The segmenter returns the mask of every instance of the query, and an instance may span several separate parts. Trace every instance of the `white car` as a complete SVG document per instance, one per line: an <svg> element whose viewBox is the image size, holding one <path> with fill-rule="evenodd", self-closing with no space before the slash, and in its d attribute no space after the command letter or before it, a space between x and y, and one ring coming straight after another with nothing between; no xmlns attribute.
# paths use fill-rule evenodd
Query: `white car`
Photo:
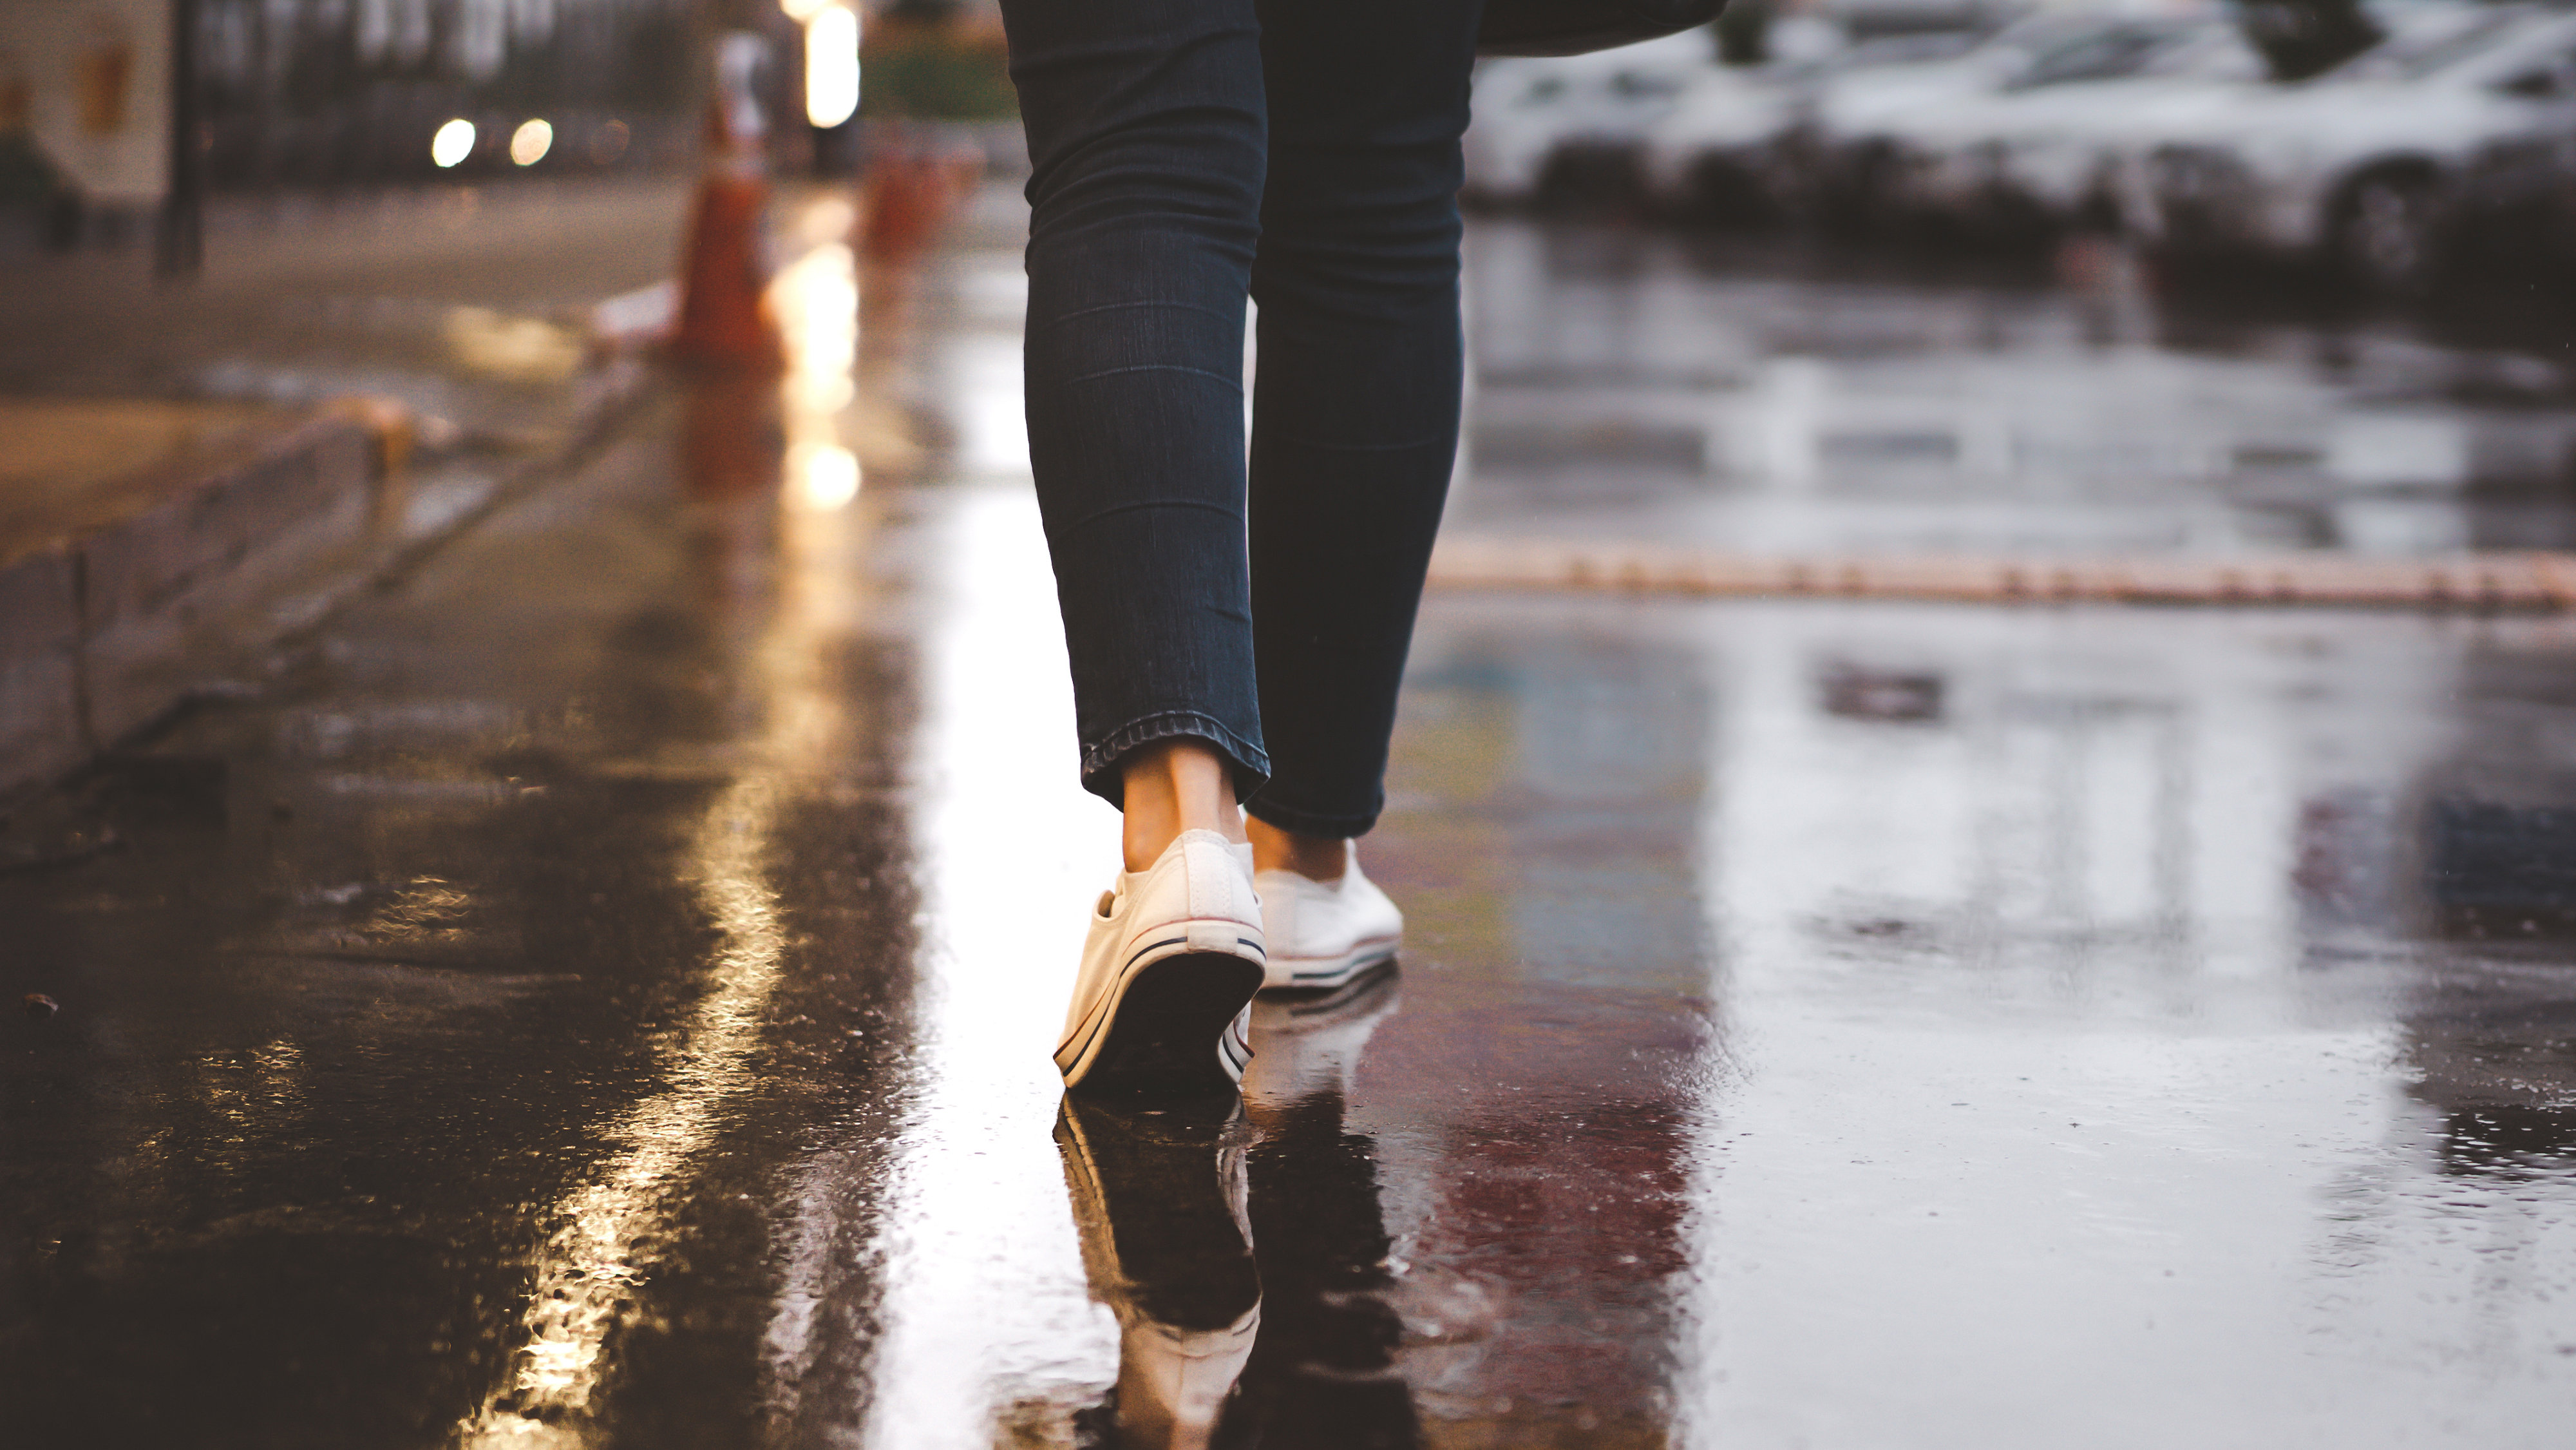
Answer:
<svg viewBox="0 0 2576 1450"><path fill-rule="evenodd" d="M1647 197L1662 208L1737 217L1766 215L1779 207L1790 180L1778 174L1781 140L1797 122L1804 68L1765 66L1720 66L1692 79L1671 110L1643 134L1638 163L1639 179Z"/></svg>
<svg viewBox="0 0 2576 1450"><path fill-rule="evenodd" d="M1892 141L1897 161L1890 200L1901 208L1988 229L2052 229L2089 218L2115 223L2121 213L2120 158L2121 145L2142 132L2155 134L2167 115L2211 105L2211 98L2264 82L2265 63L2235 24L2213 19L2198 21L2144 21L2113 26L2040 57L2017 78L1997 90L1906 114Z"/></svg>
<svg viewBox="0 0 2576 1450"><path fill-rule="evenodd" d="M1909 121L2002 89L2059 50L2084 44L2104 31L2129 23L2110 16L2042 13L2011 24L1958 52L1910 63L1851 67L1823 77L1802 102L1798 125L1784 140L1785 168L1806 177L1815 201L1825 212L1853 220L1874 218L1885 201L1900 134Z"/></svg>
<svg viewBox="0 0 2576 1450"><path fill-rule="evenodd" d="M1478 67L1471 124L1464 139L1466 195L1492 204L1528 202L1553 185L1592 172L1632 166L1635 150L1646 130L1669 109L1692 78L1715 67L1714 39L1703 29L1607 51L1569 57L1497 59Z"/></svg>
<svg viewBox="0 0 2576 1450"><path fill-rule="evenodd" d="M1897 67L1953 57L1978 38L1968 32L1926 33L1844 45L1837 30L1811 17L1793 16L1777 25L1770 46L1775 59L1767 64L1715 67L1689 80L1672 109L1646 131L1638 163L1641 184L1650 200L1667 209L1741 218L1796 210L1806 188L1787 141L1821 88L1841 73L1874 67Z"/></svg>
<svg viewBox="0 0 2576 1450"><path fill-rule="evenodd" d="M2576 130L2576 15L2535 5L2483 7L2417 23L2354 61L2310 82L2264 89L2199 116L2153 148L2146 160L2147 234L2175 249L2248 251L2329 261L2369 288L2400 292L2424 285L2439 269L2461 176L2476 159L2515 142L2554 140Z"/></svg>

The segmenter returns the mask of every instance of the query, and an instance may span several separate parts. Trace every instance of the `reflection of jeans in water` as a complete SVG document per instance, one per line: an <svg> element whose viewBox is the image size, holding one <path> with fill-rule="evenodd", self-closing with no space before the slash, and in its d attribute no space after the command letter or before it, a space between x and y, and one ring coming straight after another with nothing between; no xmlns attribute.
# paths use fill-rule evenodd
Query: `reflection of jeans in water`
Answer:
<svg viewBox="0 0 2576 1450"><path fill-rule="evenodd" d="M1458 313L1459 157L1479 0L1002 0L1034 168L1026 365L1030 445L1071 654L1085 785L1116 801L1120 757L1155 739L1195 736L1229 755L1254 814L1288 829L1355 836L1375 822L1398 681L1456 443L1462 359ZM1261 309L1248 513L1241 376L1246 292Z"/></svg>
<svg viewBox="0 0 2576 1450"><path fill-rule="evenodd" d="M1409 1385L1393 1368L1404 1325L1382 1296L1394 1281L1386 1265L1392 1244L1384 1223L1374 1139L1346 1130L1343 1095L1331 1090L1271 1112L1251 1157L1249 1194L1256 1260L1266 1295L1266 1321L1249 1357L1218 1446L1332 1446L1339 1450L1410 1450L1422 1440Z"/></svg>

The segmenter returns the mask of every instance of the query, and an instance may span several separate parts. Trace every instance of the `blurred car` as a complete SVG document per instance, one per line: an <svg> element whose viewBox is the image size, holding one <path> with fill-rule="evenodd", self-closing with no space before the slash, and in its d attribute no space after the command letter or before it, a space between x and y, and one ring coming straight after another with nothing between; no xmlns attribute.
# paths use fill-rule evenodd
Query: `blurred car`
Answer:
<svg viewBox="0 0 2576 1450"><path fill-rule="evenodd" d="M1675 104L1688 82L1716 66L1713 38L1704 28L1618 49L1568 57L1497 59L1478 67L1473 120L1464 139L1466 197L1496 204L1526 203L1549 193L1624 190L1634 185L1636 151L1646 130Z"/></svg>
<svg viewBox="0 0 2576 1450"><path fill-rule="evenodd" d="M1664 210L1737 218L1769 216L1795 181L1780 173L1780 140L1797 121L1800 77L1809 67L1723 66L1691 79L1670 111L1641 135L1637 163L1639 182L1647 198Z"/></svg>
<svg viewBox="0 0 2576 1450"><path fill-rule="evenodd" d="M2178 252L2245 252L2326 261L2366 288L2386 292L2408 292L2428 284L2443 267L2461 219L2465 181L2479 162L2521 146L2548 146L2576 131L2576 15L2527 4L2472 9L2417 21L2372 51L2311 82L2249 90L2235 102L2200 114L2153 149L2146 160L2144 230Z"/></svg>
<svg viewBox="0 0 2576 1450"><path fill-rule="evenodd" d="M2087 221L2116 228L2122 214L2121 151L2135 136L2160 134L2170 115L2193 113L2265 78L2264 60L2234 23L2211 20L2121 22L2047 51L2006 85L1910 117L1891 143L1893 158L1885 178L1889 206L1917 216L1932 216L1979 235L2044 233Z"/></svg>
<svg viewBox="0 0 2576 1450"><path fill-rule="evenodd" d="M1889 203L1906 131L1949 108L2004 89L2063 51L2083 49L2101 35L2136 25L2117 16L2044 12L1983 35L1953 33L1942 38L1955 48L1906 63L1850 66L1822 77L1801 102L1799 120L1781 140L1780 172L1803 178L1802 208L1830 222L1870 224L1893 219Z"/></svg>
<svg viewBox="0 0 2576 1450"><path fill-rule="evenodd" d="M1841 72L1877 66L1900 66L1950 58L1975 43L1976 34L1959 30L1901 34L1844 45L1838 31L1812 20L1793 46L1774 43L1775 62L1760 65L1716 67L1691 78L1670 110L1645 131L1637 162L1644 193L1665 210L1729 218L1761 218L1796 209L1805 181L1786 142L1820 86Z"/></svg>

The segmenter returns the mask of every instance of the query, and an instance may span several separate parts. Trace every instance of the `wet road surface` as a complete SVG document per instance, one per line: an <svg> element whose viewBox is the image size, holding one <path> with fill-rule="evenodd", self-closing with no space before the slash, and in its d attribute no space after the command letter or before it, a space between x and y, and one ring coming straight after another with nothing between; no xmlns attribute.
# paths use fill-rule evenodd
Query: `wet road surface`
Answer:
<svg viewBox="0 0 2576 1450"><path fill-rule="evenodd" d="M798 359L778 410L746 391L678 390L599 451L348 615L263 691L196 710L61 805L118 830L123 850L0 880L0 986L61 1004L0 1027L0 1398L12 1446L857 1445L2557 1446L2576 1403L2576 627L2546 618L1435 596L1426 607L1370 869L1410 913L1401 969L1331 998L1263 1003L1240 1116L1063 1104L1048 1059L1089 899L1114 867L1113 818L1073 784L1069 695L1016 424L1016 258L999 223L919 277L870 277L857 337L847 253L810 252L783 292ZM1599 524L1601 501L1551 497L1485 438L1460 500L1468 522ZM1644 478L1685 513L1715 469L1622 470L1608 446L1591 478ZM1479 429L1499 427L1490 348Z"/></svg>
<svg viewBox="0 0 2576 1450"><path fill-rule="evenodd" d="M2375 311L2257 278L2160 290L2147 263L2102 244L2072 244L2050 262L1916 258L1792 237L1748 238L1489 218L1469 235L1470 300L1479 365L1468 489L1450 516L1456 527L1689 540L1747 553L1857 551L2216 554L2308 548L2395 555L2576 545L2576 412L2564 310L2520 297L2445 310Z"/></svg>

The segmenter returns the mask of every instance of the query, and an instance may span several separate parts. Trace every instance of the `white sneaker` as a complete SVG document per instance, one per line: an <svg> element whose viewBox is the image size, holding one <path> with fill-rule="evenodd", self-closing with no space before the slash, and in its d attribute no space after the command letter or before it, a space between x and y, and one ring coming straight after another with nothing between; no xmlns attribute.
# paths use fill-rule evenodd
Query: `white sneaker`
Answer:
<svg viewBox="0 0 2576 1450"><path fill-rule="evenodd" d="M1250 846L1232 844L1214 830L1185 830L1147 871L1123 873L1097 904L1056 1061L1068 1087L1107 1087L1177 1094L1234 1092L1249 1054L1249 1000L1263 984L1266 957L1260 905L1253 889Z"/></svg>
<svg viewBox="0 0 2576 1450"><path fill-rule="evenodd" d="M1400 944L1404 920L1396 905L1360 872L1354 850L1347 846L1346 867L1339 879L1323 883L1281 868L1259 873L1256 882L1269 951L1265 989L1332 989L1343 985L1368 968L1392 958Z"/></svg>

